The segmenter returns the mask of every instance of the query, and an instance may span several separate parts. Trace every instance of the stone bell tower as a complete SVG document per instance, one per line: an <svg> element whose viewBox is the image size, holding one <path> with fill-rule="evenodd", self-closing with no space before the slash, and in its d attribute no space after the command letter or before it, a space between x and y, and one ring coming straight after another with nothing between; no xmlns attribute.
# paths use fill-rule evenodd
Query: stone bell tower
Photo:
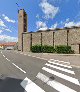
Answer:
<svg viewBox="0 0 80 92"><path fill-rule="evenodd" d="M27 32L28 28L27 15L24 9L20 9L18 12L18 49L19 51L23 51L23 39L22 34L23 32Z"/></svg>

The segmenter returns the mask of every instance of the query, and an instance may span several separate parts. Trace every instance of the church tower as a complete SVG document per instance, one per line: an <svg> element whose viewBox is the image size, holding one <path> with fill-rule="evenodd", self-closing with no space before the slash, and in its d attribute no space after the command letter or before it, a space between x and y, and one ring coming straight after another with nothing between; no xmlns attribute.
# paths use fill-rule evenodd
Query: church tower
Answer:
<svg viewBox="0 0 80 92"><path fill-rule="evenodd" d="M20 9L18 12L18 49L19 51L23 51L23 39L22 34L23 32L27 32L28 28L27 30L28 26L27 19L27 15L24 9Z"/></svg>

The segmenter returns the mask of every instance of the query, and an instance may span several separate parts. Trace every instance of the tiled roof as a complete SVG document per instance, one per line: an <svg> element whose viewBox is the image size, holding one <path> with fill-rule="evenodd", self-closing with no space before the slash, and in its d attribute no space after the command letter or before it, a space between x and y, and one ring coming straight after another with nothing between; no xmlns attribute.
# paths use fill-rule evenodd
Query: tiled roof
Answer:
<svg viewBox="0 0 80 92"><path fill-rule="evenodd" d="M16 42L8 42L4 43L0 43L0 46L12 46L16 45Z"/></svg>

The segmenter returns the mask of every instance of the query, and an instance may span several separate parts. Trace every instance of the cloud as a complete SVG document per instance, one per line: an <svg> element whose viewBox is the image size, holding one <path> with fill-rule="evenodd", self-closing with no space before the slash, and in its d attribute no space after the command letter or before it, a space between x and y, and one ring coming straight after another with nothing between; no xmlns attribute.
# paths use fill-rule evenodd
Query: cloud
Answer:
<svg viewBox="0 0 80 92"><path fill-rule="evenodd" d="M11 32L13 32L9 29L5 29L6 31Z"/></svg>
<svg viewBox="0 0 80 92"><path fill-rule="evenodd" d="M49 4L47 0L43 0L39 5L40 6L42 10L45 15L44 18L47 19L53 19L59 11L59 7L54 7L56 6L50 4L50 2Z"/></svg>
<svg viewBox="0 0 80 92"><path fill-rule="evenodd" d="M0 35L0 42L17 42L18 40L18 38L16 37L14 37L6 35Z"/></svg>
<svg viewBox="0 0 80 92"><path fill-rule="evenodd" d="M46 23L41 21L37 21L36 23L37 27L37 29L42 28L47 28L47 27Z"/></svg>
<svg viewBox="0 0 80 92"><path fill-rule="evenodd" d="M5 27L6 27L6 26L3 21L4 20L0 19L0 26Z"/></svg>
<svg viewBox="0 0 80 92"><path fill-rule="evenodd" d="M40 18L39 14L37 14L36 17L38 20Z"/></svg>
<svg viewBox="0 0 80 92"><path fill-rule="evenodd" d="M63 27L69 27L76 26L80 26L80 22L76 22L72 21L64 24L66 25Z"/></svg>
<svg viewBox="0 0 80 92"><path fill-rule="evenodd" d="M2 30L2 32L0 32L1 34L3 31L12 32L12 29L11 31L8 27L4 28L6 27L0 27L0 30Z"/></svg>
<svg viewBox="0 0 80 92"><path fill-rule="evenodd" d="M0 30L0 35L3 31L4 30Z"/></svg>
<svg viewBox="0 0 80 92"><path fill-rule="evenodd" d="M11 19L4 14L2 14L2 15L5 21L6 20L8 22L15 23L16 21Z"/></svg>
<svg viewBox="0 0 80 92"><path fill-rule="evenodd" d="M55 24L50 27L53 28L55 28L53 29L57 28L58 24L57 21Z"/></svg>

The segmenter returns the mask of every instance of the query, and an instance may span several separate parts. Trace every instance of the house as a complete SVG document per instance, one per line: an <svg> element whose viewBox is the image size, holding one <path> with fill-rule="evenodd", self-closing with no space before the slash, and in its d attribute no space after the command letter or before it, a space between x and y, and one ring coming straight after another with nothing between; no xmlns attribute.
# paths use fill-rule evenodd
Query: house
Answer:
<svg viewBox="0 0 80 92"><path fill-rule="evenodd" d="M0 49L10 50L14 50L17 43L15 42L6 42L4 43L0 43Z"/></svg>

